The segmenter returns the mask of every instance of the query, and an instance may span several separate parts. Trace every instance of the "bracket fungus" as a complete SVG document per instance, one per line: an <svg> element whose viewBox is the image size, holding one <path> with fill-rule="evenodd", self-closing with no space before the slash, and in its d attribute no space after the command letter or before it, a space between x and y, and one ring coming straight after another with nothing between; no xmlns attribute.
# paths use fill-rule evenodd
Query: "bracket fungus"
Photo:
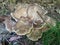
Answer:
<svg viewBox="0 0 60 45"><path fill-rule="evenodd" d="M37 41L39 38L41 38L42 35L42 32L46 31L49 28L46 26L46 24L51 24L52 25L55 26L55 20L52 19L52 18L46 15L47 11L43 7L37 4L20 4L19 6L18 5L16 9L15 12L13 12L11 13L11 17L14 18L16 20L16 23L13 26L11 20L8 21L4 21L9 23L5 23L7 28L10 28L11 27L11 29L7 30L11 32L16 32L18 35L26 35L28 37L28 39L32 40L32 41ZM6 20L8 20L7 18ZM10 25L8 26L8 25ZM11 26L9 27L9 26ZM11 23L10 23L11 22Z"/></svg>
<svg viewBox="0 0 60 45"><path fill-rule="evenodd" d="M5 29L6 27L7 31L12 32L12 27L17 23L11 20L11 16L10 15L6 16L7 15L3 15L1 16L0 17L0 23L6 24L5 25Z"/></svg>
<svg viewBox="0 0 60 45"><path fill-rule="evenodd" d="M40 19L41 21L41 19L37 13L37 10L41 15L45 15L47 12L44 8L39 5L35 3L36 4L21 4L20 2L20 5L18 5L15 11L16 12L11 13L11 15L16 21L20 19L21 16L25 17L29 16L31 19L35 20Z"/></svg>
<svg viewBox="0 0 60 45"><path fill-rule="evenodd" d="M25 36L29 37L27 38L33 41L36 41L42 37L42 30L34 28L32 28L30 33L29 33Z"/></svg>
<svg viewBox="0 0 60 45"><path fill-rule="evenodd" d="M23 18L20 18L20 19L16 24L14 27L15 31L18 35L25 35L31 31L32 25L30 21L29 21L27 17Z"/></svg>

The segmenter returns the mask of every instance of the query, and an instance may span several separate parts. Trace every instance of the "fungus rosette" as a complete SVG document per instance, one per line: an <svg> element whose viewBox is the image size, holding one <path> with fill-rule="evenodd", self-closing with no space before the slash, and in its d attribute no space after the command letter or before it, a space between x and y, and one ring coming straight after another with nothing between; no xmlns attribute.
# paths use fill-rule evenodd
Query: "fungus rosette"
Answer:
<svg viewBox="0 0 60 45"><path fill-rule="evenodd" d="M45 30L49 29L47 25L47 24L51 24L51 25L55 26L55 20L54 20L48 16L44 14L48 13L47 12L44 8L37 4L20 4L15 11L16 12L13 12L11 16L16 20L17 20L17 23L13 26L14 30L14 32L15 32L19 35L26 35L30 40L35 41L37 41L40 37L41 39L42 33L42 32L47 31ZM37 12L38 12L38 13L37 14Z"/></svg>

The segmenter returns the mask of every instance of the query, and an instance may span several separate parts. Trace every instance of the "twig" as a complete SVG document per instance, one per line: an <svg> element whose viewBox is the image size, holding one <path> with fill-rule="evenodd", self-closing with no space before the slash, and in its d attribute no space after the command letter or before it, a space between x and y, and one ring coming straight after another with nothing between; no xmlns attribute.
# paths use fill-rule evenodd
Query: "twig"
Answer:
<svg viewBox="0 0 60 45"><path fill-rule="evenodd" d="M37 11L38 15L42 18L43 22L45 22L48 26L49 24L50 29L52 26L54 26L49 23L47 23L40 13Z"/></svg>

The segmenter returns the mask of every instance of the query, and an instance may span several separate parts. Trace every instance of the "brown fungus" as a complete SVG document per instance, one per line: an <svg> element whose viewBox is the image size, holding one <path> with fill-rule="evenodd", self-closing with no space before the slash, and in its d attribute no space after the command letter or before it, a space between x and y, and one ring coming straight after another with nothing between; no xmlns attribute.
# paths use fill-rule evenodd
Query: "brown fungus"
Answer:
<svg viewBox="0 0 60 45"><path fill-rule="evenodd" d="M14 24L15 26L15 22L11 20L11 16L10 15L6 16L7 15L2 15L1 17L0 15L0 20L1 22L0 23L4 23L5 25L6 30L9 30L7 31L12 32L12 28Z"/></svg>
<svg viewBox="0 0 60 45"><path fill-rule="evenodd" d="M56 25L55 22L55 20L50 17L44 14L48 13L47 12L44 8L37 4L21 4L18 6L17 7L15 11L16 12L13 12L11 16L16 20L17 20L17 22L13 27L14 30L13 31L17 33L19 35L26 35L30 40L35 41L37 41L40 37L41 39L42 33L43 32L44 32L48 29L50 28L46 25L49 24L50 24L54 26Z"/></svg>
<svg viewBox="0 0 60 45"><path fill-rule="evenodd" d="M26 18L21 18L16 24L14 27L15 31L18 35L25 35L31 31L32 25Z"/></svg>
<svg viewBox="0 0 60 45"><path fill-rule="evenodd" d="M34 28L32 28L31 32L26 35L28 38L29 39L33 41L36 41L42 37L42 30Z"/></svg>
<svg viewBox="0 0 60 45"><path fill-rule="evenodd" d="M11 13L11 15L15 20L19 20L22 15L24 17L29 16L31 19L36 20L38 19L43 20L38 16L37 11L42 15L45 15L47 12L44 8L37 4L36 3L32 4L23 4L19 3L21 4L17 6L15 12Z"/></svg>

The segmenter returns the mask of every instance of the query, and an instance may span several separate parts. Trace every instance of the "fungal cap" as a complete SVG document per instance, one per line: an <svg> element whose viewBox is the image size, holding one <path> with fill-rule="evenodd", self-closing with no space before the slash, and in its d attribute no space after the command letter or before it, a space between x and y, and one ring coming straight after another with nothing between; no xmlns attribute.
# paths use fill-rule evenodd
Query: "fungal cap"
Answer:
<svg viewBox="0 0 60 45"><path fill-rule="evenodd" d="M33 41L36 41L42 37L42 30L36 29L32 29L31 32L26 35L28 38L29 39Z"/></svg>
<svg viewBox="0 0 60 45"><path fill-rule="evenodd" d="M33 24L31 24L27 21L24 19L22 19L18 21L14 27L15 28L15 32L19 35L25 35L31 31L32 25Z"/></svg>

